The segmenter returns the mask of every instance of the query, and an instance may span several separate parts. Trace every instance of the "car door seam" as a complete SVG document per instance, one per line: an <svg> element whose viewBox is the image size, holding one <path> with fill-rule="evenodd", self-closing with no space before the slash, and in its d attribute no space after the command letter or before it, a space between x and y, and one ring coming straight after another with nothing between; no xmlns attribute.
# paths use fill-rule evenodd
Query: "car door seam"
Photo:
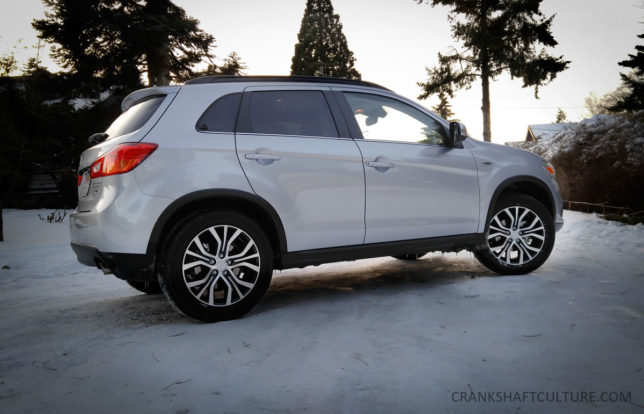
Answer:
<svg viewBox="0 0 644 414"><path fill-rule="evenodd" d="M363 154L358 144L355 139L352 139L360 154L361 158L361 162L363 173L363 195L364 193L363 202L363 223L364 225L363 240L362 244L365 244L367 231L366 215L367 203L367 189L366 176L365 159Z"/></svg>
<svg viewBox="0 0 644 414"><path fill-rule="evenodd" d="M237 116L237 120L235 124L234 138L235 150L235 154L238 161L239 166L249 186L255 195L259 195L253 186L242 164L240 159L237 141L238 129L239 123L239 119L242 115L241 111L245 110L244 100L248 98L246 90L249 88L245 87L242 91L242 98L241 98L238 112Z"/></svg>

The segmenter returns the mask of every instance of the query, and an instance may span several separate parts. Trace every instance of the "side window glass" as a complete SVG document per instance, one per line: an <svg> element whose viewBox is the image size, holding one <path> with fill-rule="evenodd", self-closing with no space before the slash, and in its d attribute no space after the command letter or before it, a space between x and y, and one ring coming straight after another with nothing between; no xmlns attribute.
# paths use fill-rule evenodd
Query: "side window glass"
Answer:
<svg viewBox="0 0 644 414"><path fill-rule="evenodd" d="M338 133L328 105L323 93L319 91L263 91L259 92L252 92L250 96L250 119L251 131L255 133L285 135L319 136L326 137L338 137Z"/></svg>
<svg viewBox="0 0 644 414"><path fill-rule="evenodd" d="M241 93L234 93L222 97L218 99L206 110L197 123L197 129L201 131L222 132L233 132L235 127L236 120L241 98Z"/></svg>
<svg viewBox="0 0 644 414"><path fill-rule="evenodd" d="M439 122L415 108L397 100L377 95L345 92L345 96L361 131L364 139L369 140L395 141L439 145L445 144L445 130Z"/></svg>

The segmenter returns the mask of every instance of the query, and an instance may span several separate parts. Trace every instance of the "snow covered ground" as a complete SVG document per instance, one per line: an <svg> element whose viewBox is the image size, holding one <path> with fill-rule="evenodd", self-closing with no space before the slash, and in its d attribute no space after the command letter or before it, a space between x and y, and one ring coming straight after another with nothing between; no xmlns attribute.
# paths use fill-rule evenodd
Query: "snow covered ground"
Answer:
<svg viewBox="0 0 644 414"><path fill-rule="evenodd" d="M478 264L470 253L431 254L414 264L383 258L276 272L270 290L260 305L242 320L213 324L197 323L175 312L162 295L145 296L118 279L77 263L69 244L68 223L48 223L37 218L47 211L5 211L5 242L0 243L0 376L0 413L82 412L229 413L278 412L296 413L565 412L607 413L644 411L644 226L625 226L587 214L565 211L566 226L558 233L554 253L542 268L527 276L496 276ZM618 396L612 392L630 393L631 402L599 402ZM592 393L593 402L569 402L585 398L581 393ZM555 397L568 402L538 402Z"/></svg>

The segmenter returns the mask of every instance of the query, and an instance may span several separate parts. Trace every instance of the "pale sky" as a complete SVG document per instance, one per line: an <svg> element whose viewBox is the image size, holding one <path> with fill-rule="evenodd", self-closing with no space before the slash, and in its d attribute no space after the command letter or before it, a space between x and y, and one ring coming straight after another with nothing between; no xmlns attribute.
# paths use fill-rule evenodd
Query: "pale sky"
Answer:
<svg viewBox="0 0 644 414"><path fill-rule="evenodd" d="M644 33L644 0L544 0L541 9L547 16L557 13L551 30L559 44L551 53L571 61L569 68L540 90L540 100L534 98L533 89L522 89L520 81L502 77L491 84L493 142L501 142L524 139L529 124L554 122L558 106L565 111L571 121L583 119L585 98L593 91L600 95L615 89L619 83L619 72L625 70L616 64L634 52L638 34ZM339 16L349 45L356 58L356 66L364 80L378 83L408 98L416 98L421 92L416 82L426 80L425 66L436 65L437 52L444 52L455 44L450 35L446 9L416 4L415 0L331 0ZM249 75L288 75L306 0L283 0L268 2L264 0L226 0L214 1L192 0L174 0L191 16L200 20L201 28L216 38L217 64L231 51L236 51L247 65ZM20 64L36 54L37 34L31 27L31 19L43 17L44 7L40 0L23 0L19 2L2 0L7 3L0 18L0 55L14 51ZM480 83L475 83L470 90L459 91L451 103L455 117L463 121L474 138L482 139L481 94ZM429 108L437 102L437 97L419 103ZM44 59L44 64L54 71L57 66L49 59ZM40 55L49 53L47 46Z"/></svg>

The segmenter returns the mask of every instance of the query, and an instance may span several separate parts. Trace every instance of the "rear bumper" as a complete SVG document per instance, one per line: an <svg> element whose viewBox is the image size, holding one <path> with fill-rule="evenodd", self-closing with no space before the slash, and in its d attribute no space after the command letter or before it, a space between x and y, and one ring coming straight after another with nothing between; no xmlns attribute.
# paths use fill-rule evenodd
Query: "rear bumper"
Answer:
<svg viewBox="0 0 644 414"><path fill-rule="evenodd" d="M70 215L70 224L71 242L78 245L94 247L101 252L115 252L131 254L146 254L151 232L159 217L173 200L166 198L149 196L140 191L132 173L113 175L92 180L91 186L96 187L96 194L92 193L86 199L93 198L91 203L84 198L80 199L78 209Z"/></svg>
<svg viewBox="0 0 644 414"><path fill-rule="evenodd" d="M101 252L92 246L71 243L71 246L76 255L79 262L85 265L99 268L107 274L112 273L117 277L124 280L155 280L154 263L154 256L146 254L111 253Z"/></svg>

